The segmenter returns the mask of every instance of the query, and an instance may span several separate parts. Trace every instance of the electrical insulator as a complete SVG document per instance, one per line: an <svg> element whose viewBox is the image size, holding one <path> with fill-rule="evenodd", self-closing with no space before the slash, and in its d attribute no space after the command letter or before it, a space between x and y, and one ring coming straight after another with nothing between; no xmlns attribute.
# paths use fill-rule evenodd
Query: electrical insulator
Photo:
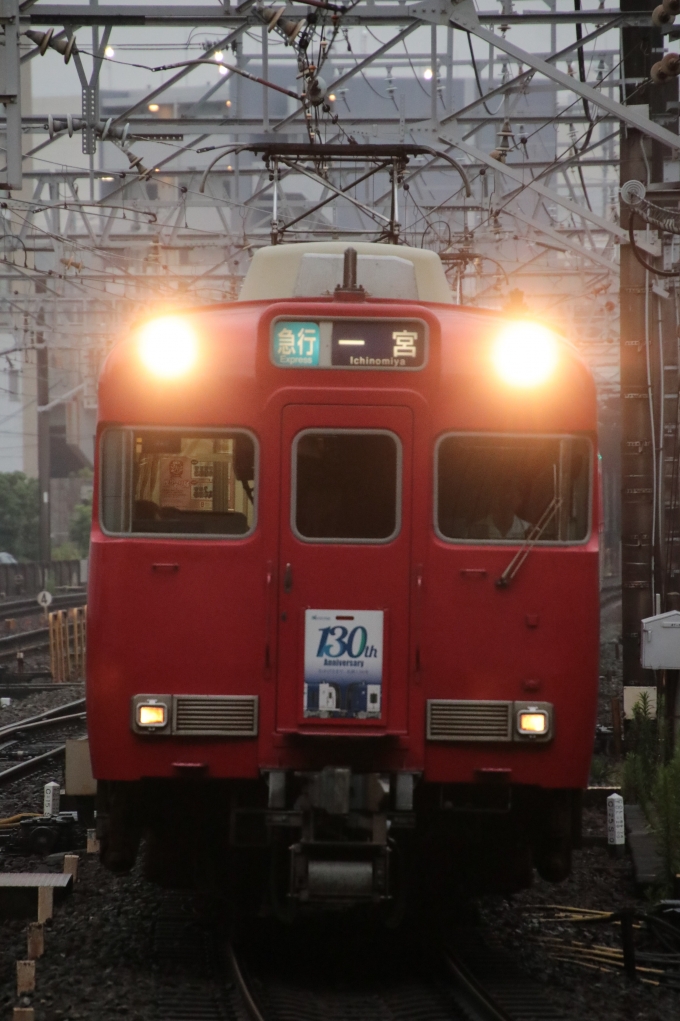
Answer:
<svg viewBox="0 0 680 1021"><path fill-rule="evenodd" d="M24 32L25 36L35 43L38 48L39 55L43 56L48 48L52 48L61 54L64 58L65 65L69 63L73 52L77 52L75 36L68 38L53 38L54 29L50 29L46 32L29 29Z"/></svg>
<svg viewBox="0 0 680 1021"><path fill-rule="evenodd" d="M662 84L670 79L680 74L680 54L670 52L665 54L661 61L656 62L651 68L650 75L652 81L658 84Z"/></svg>
<svg viewBox="0 0 680 1021"><path fill-rule="evenodd" d="M652 13L652 23L655 27L660 29L668 25L672 25L675 20L675 15L666 9L664 5L658 5Z"/></svg>
<svg viewBox="0 0 680 1021"><path fill-rule="evenodd" d="M308 83L307 90L307 98L310 103L315 106L322 105L326 99L327 87L323 78L319 77L315 77Z"/></svg>

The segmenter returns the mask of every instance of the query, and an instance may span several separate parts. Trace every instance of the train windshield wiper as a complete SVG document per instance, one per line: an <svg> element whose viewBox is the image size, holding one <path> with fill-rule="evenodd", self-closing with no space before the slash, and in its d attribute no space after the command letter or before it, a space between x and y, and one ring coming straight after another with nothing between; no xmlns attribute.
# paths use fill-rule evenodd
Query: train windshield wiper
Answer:
<svg viewBox="0 0 680 1021"><path fill-rule="evenodd" d="M547 507L503 572L496 582L496 588L507 588L515 577L530 551L543 534L547 526L559 509L562 503L562 498L555 497Z"/></svg>

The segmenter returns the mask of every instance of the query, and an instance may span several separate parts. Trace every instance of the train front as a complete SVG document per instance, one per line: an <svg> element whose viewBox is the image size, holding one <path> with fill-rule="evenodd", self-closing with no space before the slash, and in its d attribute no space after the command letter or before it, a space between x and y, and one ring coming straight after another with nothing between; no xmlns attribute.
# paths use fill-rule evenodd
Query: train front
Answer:
<svg viewBox="0 0 680 1021"><path fill-rule="evenodd" d="M568 875L592 747L598 675L598 506L595 390L590 374L574 349L540 324L453 306L438 256L420 250L341 242L279 246L256 254L238 303L152 319L119 344L106 363L101 382L88 627L88 717L103 860L114 870L130 869L143 835L148 877L180 886L208 878L227 889L233 902L287 916L308 905L374 904L398 913L408 900L526 886L534 868L553 881Z"/></svg>

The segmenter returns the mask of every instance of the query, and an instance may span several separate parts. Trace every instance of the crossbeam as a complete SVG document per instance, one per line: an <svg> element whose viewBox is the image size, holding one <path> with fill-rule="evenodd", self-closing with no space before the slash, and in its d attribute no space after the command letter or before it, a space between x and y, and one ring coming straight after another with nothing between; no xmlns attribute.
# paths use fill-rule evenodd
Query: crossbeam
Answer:
<svg viewBox="0 0 680 1021"><path fill-rule="evenodd" d="M680 136L672 132L646 117L633 106L626 106L612 99L603 92L558 69L548 62L515 45L506 38L496 34L480 26L468 29L467 24L465 28L478 38L520 61L560 85L566 90L583 98L632 127L668 147L675 153L680 152ZM454 8L450 21L455 24L457 16Z"/></svg>

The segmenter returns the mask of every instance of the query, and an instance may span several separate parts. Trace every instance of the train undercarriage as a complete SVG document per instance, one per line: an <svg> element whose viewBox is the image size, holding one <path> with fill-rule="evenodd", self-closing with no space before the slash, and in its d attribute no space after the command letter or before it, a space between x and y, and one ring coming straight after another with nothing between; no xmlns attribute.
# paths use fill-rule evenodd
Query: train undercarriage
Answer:
<svg viewBox="0 0 680 1021"><path fill-rule="evenodd" d="M234 780L150 779L137 782L99 782L97 818L103 863L114 872L130 871L143 844L144 873L148 879L167 887L219 889L234 909L248 913L269 913L290 921L299 911L371 905L393 918L403 914L409 904L461 900L486 893L511 893L531 885L534 866L543 878L557 883L570 873L572 849L580 844L581 791L544 789L506 783L450 784L424 783L417 773L354 773L348 768L330 767L310 772L270 770L257 781Z"/></svg>

